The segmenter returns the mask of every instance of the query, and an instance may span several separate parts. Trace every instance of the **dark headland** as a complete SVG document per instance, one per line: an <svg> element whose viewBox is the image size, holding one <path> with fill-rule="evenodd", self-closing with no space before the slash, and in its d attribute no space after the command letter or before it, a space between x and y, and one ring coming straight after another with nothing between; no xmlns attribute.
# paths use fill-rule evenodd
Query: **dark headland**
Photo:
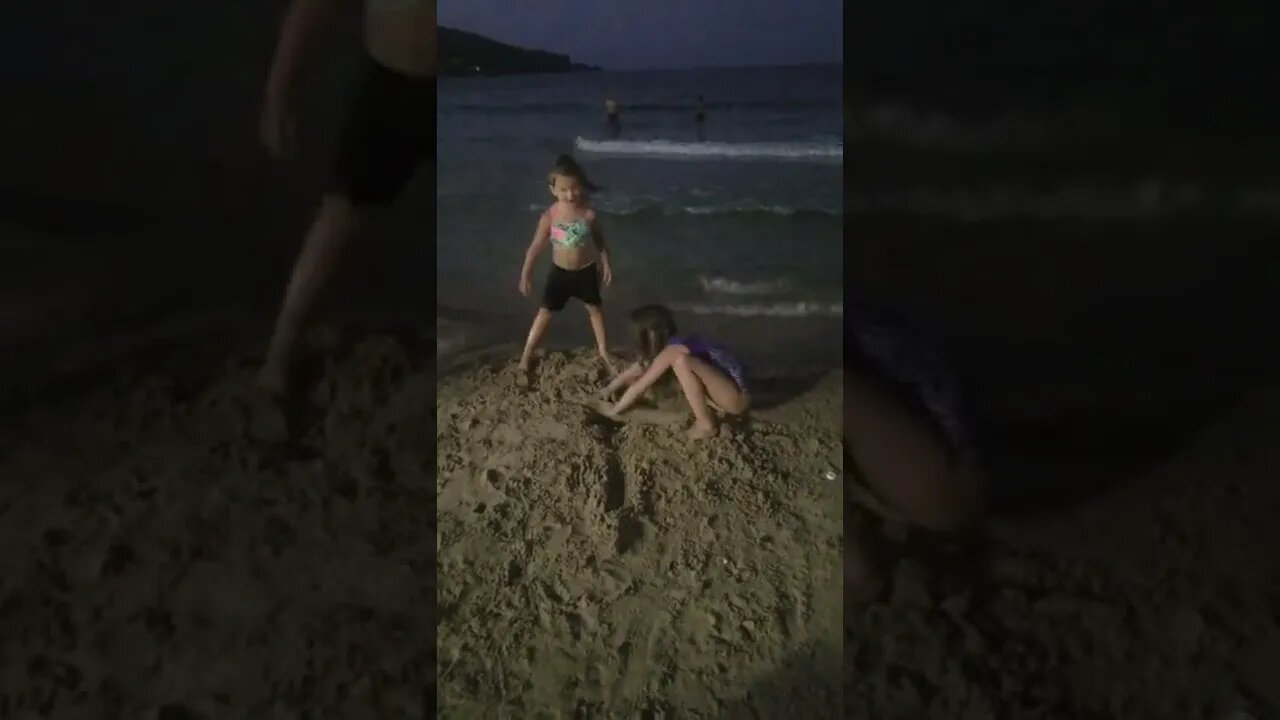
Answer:
<svg viewBox="0 0 1280 720"><path fill-rule="evenodd" d="M439 54L442 74L454 76L481 75L497 75L597 71L601 68L572 62L569 56L538 50L527 49L509 45L466 31L439 27Z"/></svg>

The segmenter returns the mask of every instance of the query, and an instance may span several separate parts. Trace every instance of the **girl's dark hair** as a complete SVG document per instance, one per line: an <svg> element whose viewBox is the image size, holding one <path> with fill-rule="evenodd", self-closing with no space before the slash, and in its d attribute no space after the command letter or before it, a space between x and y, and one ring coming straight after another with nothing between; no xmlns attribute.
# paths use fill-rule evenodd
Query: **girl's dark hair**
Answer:
<svg viewBox="0 0 1280 720"><path fill-rule="evenodd" d="M676 326L673 314L666 307L659 305L647 305L634 309L630 315L638 359L643 365L651 362L666 346L671 337L676 333Z"/></svg>
<svg viewBox="0 0 1280 720"><path fill-rule="evenodd" d="M600 189L590 181L581 166L568 154L558 156L553 167L548 173L547 178L548 184L554 187L556 176L575 178L586 192L595 192Z"/></svg>

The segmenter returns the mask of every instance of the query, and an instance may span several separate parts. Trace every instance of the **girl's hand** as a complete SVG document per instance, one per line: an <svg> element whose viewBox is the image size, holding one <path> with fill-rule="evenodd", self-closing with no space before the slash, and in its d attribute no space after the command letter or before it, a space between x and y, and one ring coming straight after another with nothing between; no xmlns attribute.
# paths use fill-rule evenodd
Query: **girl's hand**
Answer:
<svg viewBox="0 0 1280 720"><path fill-rule="evenodd" d="M532 288L530 280L526 277L521 276L517 287L522 296L528 297L531 293Z"/></svg>
<svg viewBox="0 0 1280 720"><path fill-rule="evenodd" d="M642 370L639 364L634 364L620 372L616 374L606 387L601 390L601 396L605 399L612 399L625 386L631 383L641 374Z"/></svg>
<svg viewBox="0 0 1280 720"><path fill-rule="evenodd" d="M614 420L620 420L620 414L615 412L613 403L606 401L601 401L596 404L595 408L598 413L607 418Z"/></svg>
<svg viewBox="0 0 1280 720"><path fill-rule="evenodd" d="M606 263L602 265L602 274L601 281L604 286L610 286L612 281L612 274L610 265Z"/></svg>

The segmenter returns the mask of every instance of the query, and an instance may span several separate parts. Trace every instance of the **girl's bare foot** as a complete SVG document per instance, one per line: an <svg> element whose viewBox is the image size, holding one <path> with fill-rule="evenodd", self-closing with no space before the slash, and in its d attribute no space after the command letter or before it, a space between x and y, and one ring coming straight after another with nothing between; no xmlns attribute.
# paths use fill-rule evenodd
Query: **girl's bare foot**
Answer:
<svg viewBox="0 0 1280 720"><path fill-rule="evenodd" d="M713 437L717 434L718 430L717 426L713 424L704 424L696 423L685 432L688 439L696 441Z"/></svg>
<svg viewBox="0 0 1280 720"><path fill-rule="evenodd" d="M279 398L285 396L289 386L288 378L284 373L275 368L264 366L258 373L256 377L256 384L259 389L271 396Z"/></svg>
<svg viewBox="0 0 1280 720"><path fill-rule="evenodd" d="M601 351L599 355L607 370L610 378L616 377L618 374L618 370L607 352Z"/></svg>
<svg viewBox="0 0 1280 720"><path fill-rule="evenodd" d="M621 415L614 411L614 403L607 400L597 402L594 408L596 412L605 417L614 420L621 420Z"/></svg>
<svg viewBox="0 0 1280 720"><path fill-rule="evenodd" d="M287 393L290 385L282 375L260 372L255 379L252 387L244 388L244 392L235 392L234 401L244 429L250 439L268 442L285 442L291 437L291 426L289 414L290 398Z"/></svg>
<svg viewBox="0 0 1280 720"><path fill-rule="evenodd" d="M516 386L522 388L528 388L531 384L531 378L529 365L525 363L521 363L517 368L515 382Z"/></svg>
<svg viewBox="0 0 1280 720"><path fill-rule="evenodd" d="M270 359L260 367L254 379L256 386L264 392L277 397L285 395L289 388L289 374L285 373L281 363L273 363Z"/></svg>
<svg viewBox="0 0 1280 720"><path fill-rule="evenodd" d="M844 593L847 603L853 606L862 606L880 599L885 589L885 579L884 570L877 558L868 546L851 538L846 544L844 555Z"/></svg>
<svg viewBox="0 0 1280 720"><path fill-rule="evenodd" d="M869 604L881 598L885 590L886 580L873 525L873 520L863 509L853 509L846 517L847 531L844 555L844 592L847 604L858 606Z"/></svg>

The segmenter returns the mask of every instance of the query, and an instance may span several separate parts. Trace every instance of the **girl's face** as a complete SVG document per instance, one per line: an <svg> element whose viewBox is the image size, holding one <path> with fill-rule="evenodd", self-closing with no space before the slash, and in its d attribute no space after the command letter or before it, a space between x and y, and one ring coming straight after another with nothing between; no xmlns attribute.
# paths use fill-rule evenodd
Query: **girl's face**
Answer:
<svg viewBox="0 0 1280 720"><path fill-rule="evenodd" d="M551 189L552 194L559 202L574 206L578 205L581 201L583 196L582 188L578 180L573 177L561 175L555 175L552 182Z"/></svg>

